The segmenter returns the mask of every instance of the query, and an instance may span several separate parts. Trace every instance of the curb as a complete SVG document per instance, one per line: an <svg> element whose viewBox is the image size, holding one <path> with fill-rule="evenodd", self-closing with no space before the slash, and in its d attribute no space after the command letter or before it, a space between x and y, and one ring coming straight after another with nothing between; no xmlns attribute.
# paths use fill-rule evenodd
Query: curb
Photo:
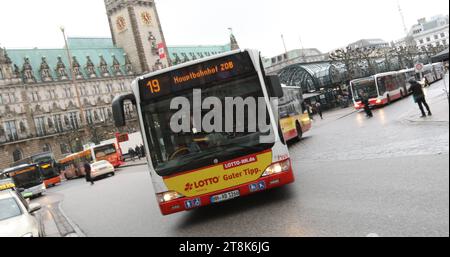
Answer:
<svg viewBox="0 0 450 257"><path fill-rule="evenodd" d="M86 236L78 226L70 219L68 217L65 213L62 208L62 202L59 202L58 205L58 209L62 215L67 221L72 228L74 229L75 233L71 233L66 235L65 237L86 237Z"/></svg>
<svg viewBox="0 0 450 257"><path fill-rule="evenodd" d="M139 163L137 164L133 164L122 166L117 169L120 169L129 167L140 166L147 165L147 163Z"/></svg>
<svg viewBox="0 0 450 257"><path fill-rule="evenodd" d="M351 112L342 116L337 118L336 120L339 120L347 117L353 114L358 112L358 110L355 110Z"/></svg>

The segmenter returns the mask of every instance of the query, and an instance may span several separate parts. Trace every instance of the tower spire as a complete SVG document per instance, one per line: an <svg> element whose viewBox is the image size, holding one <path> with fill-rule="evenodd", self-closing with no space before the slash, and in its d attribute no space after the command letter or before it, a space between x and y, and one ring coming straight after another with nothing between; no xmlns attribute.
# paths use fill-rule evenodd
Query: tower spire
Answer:
<svg viewBox="0 0 450 257"><path fill-rule="evenodd" d="M233 33L232 28L228 28L230 32L230 42L231 50L235 50L240 49L240 48L236 39Z"/></svg>
<svg viewBox="0 0 450 257"><path fill-rule="evenodd" d="M398 10L402 21L404 33L405 33L405 36L407 36L408 32L405 20L402 9L401 8L399 0L397 0Z"/></svg>

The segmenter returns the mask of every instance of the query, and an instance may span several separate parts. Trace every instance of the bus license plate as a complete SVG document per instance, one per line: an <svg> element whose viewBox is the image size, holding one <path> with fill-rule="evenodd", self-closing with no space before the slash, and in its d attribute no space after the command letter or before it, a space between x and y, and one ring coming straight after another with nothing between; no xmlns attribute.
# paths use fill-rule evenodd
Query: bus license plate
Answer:
<svg viewBox="0 0 450 257"><path fill-rule="evenodd" d="M217 203L227 201L232 199L237 198L241 195L240 194L239 190L234 190L236 191L233 191L211 197L211 202L213 203Z"/></svg>

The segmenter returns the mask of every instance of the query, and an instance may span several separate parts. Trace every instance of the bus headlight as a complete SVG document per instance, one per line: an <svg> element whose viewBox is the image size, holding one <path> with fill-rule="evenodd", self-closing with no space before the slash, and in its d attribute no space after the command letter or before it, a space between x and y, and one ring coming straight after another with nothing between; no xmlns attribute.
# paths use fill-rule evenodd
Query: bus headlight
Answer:
<svg viewBox="0 0 450 257"><path fill-rule="evenodd" d="M22 237L33 237L33 234L32 233L29 233L22 235Z"/></svg>
<svg viewBox="0 0 450 257"><path fill-rule="evenodd" d="M168 191L163 193L157 194L158 202L161 203L167 202L180 198L185 197L177 192L173 191Z"/></svg>
<svg viewBox="0 0 450 257"><path fill-rule="evenodd" d="M277 163L273 164L267 168L264 172L262 176L263 177L276 174L283 172L289 171L290 169L290 159L287 159L287 160Z"/></svg>
<svg viewBox="0 0 450 257"><path fill-rule="evenodd" d="M381 99L377 99L376 102L378 104L379 104L383 101Z"/></svg>

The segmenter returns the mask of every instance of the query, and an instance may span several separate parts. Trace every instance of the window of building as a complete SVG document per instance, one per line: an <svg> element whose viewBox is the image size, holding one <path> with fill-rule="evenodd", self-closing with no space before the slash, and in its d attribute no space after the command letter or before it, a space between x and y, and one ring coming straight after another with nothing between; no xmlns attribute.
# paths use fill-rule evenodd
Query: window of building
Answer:
<svg viewBox="0 0 450 257"><path fill-rule="evenodd" d="M62 154L67 154L71 153L68 144L64 143L61 143L60 145L60 149Z"/></svg>
<svg viewBox="0 0 450 257"><path fill-rule="evenodd" d="M66 98L72 98L73 96L72 90L69 88L65 88L64 91L65 89L65 94Z"/></svg>
<svg viewBox="0 0 450 257"><path fill-rule="evenodd" d="M16 149L13 153L13 162L15 162L19 161L23 159L23 154L21 150L20 149Z"/></svg>
<svg viewBox="0 0 450 257"><path fill-rule="evenodd" d="M33 91L35 92L32 92L32 100L33 102L37 102L41 99L39 99L39 93L37 91Z"/></svg>
<svg viewBox="0 0 450 257"><path fill-rule="evenodd" d="M427 37L426 40L428 42L432 41L431 40L430 37Z"/></svg>
<svg viewBox="0 0 450 257"><path fill-rule="evenodd" d="M126 91L126 87L124 83L119 83L120 89L122 91Z"/></svg>
<svg viewBox="0 0 450 257"><path fill-rule="evenodd" d="M0 105L4 104L3 103L3 97L0 93Z"/></svg>
<svg viewBox="0 0 450 257"><path fill-rule="evenodd" d="M86 119L88 124L91 125L94 123L94 119L93 112L92 110L86 110L85 113Z"/></svg>
<svg viewBox="0 0 450 257"><path fill-rule="evenodd" d="M43 152L51 152L52 150L51 146L49 145L51 144L45 143L43 147Z"/></svg>
<svg viewBox="0 0 450 257"><path fill-rule="evenodd" d="M99 85L95 85L94 88L95 94L98 95L101 93L100 86Z"/></svg>
<svg viewBox="0 0 450 257"><path fill-rule="evenodd" d="M124 105L125 116L129 119L133 117L132 116L133 108L131 104L128 103Z"/></svg>
<svg viewBox="0 0 450 257"><path fill-rule="evenodd" d="M63 130L62 118L60 114L56 114L58 115L54 115L53 118L54 123L56 131L59 133L62 133L64 129Z"/></svg>
<svg viewBox="0 0 450 257"><path fill-rule="evenodd" d="M425 42L423 41L425 40L421 39L419 40L420 44L423 44Z"/></svg>
<svg viewBox="0 0 450 257"><path fill-rule="evenodd" d="M42 136L46 135L45 121L44 117L38 117L40 118L35 118L35 122L36 130L38 136Z"/></svg>
<svg viewBox="0 0 450 257"><path fill-rule="evenodd" d="M439 38L438 35L434 35L434 39L437 40Z"/></svg>
<svg viewBox="0 0 450 257"><path fill-rule="evenodd" d="M49 93L50 99L56 99L56 95L55 90L51 89L53 90L49 90Z"/></svg>
<svg viewBox="0 0 450 257"><path fill-rule="evenodd" d="M18 133L15 121L8 121L4 123L5 133L6 131L6 136L8 140L9 141L13 141L18 140Z"/></svg>
<svg viewBox="0 0 450 257"><path fill-rule="evenodd" d="M103 107L99 109L100 117L104 122L108 121L109 120L109 116L108 109L107 107Z"/></svg>
<svg viewBox="0 0 450 257"><path fill-rule="evenodd" d="M76 112L73 112L69 113L69 123L72 129L77 129L79 128L78 113Z"/></svg>
<svg viewBox="0 0 450 257"><path fill-rule="evenodd" d="M113 91L113 85L111 84L107 84L106 87L108 93L112 93Z"/></svg>
<svg viewBox="0 0 450 257"><path fill-rule="evenodd" d="M5 103L10 104L14 103L16 102L16 98L14 93L6 93L5 96Z"/></svg>
<svg viewBox="0 0 450 257"><path fill-rule="evenodd" d="M445 33L442 33L440 34L441 38L445 38Z"/></svg>

